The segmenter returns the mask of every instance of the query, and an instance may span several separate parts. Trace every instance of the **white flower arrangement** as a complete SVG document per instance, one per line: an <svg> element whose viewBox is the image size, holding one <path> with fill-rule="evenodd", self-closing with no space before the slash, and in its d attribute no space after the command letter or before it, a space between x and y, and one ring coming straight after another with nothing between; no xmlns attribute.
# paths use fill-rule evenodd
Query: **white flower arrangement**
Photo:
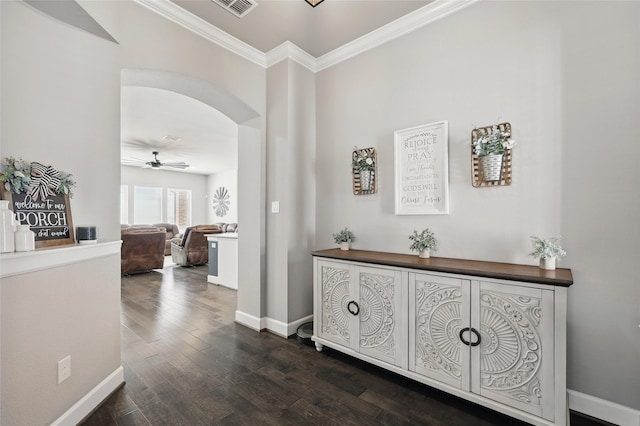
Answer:
<svg viewBox="0 0 640 426"><path fill-rule="evenodd" d="M511 133L507 131L501 131L498 125L493 125L492 130L488 133L479 137L472 143L475 154L479 157L483 157L489 155L497 155L504 154L506 150L511 149L515 146L516 142L511 137Z"/></svg>
<svg viewBox="0 0 640 426"><path fill-rule="evenodd" d="M434 253L437 249L437 241L433 232L429 228L425 228L419 235L415 229L413 232L409 237L409 238L412 243L409 248L410 250L415 251L420 251L428 249Z"/></svg>
<svg viewBox="0 0 640 426"><path fill-rule="evenodd" d="M334 242L339 244L340 243L347 242L351 243L351 242L355 241L355 237L353 233L347 228L344 228L344 229L335 234L333 234L334 240Z"/></svg>
<svg viewBox="0 0 640 426"><path fill-rule="evenodd" d="M530 256L539 259L561 258L567 254L565 250L564 251L560 245L561 237L557 237L546 239L542 239L535 236L531 236L530 238L534 247L534 251L530 253Z"/></svg>
<svg viewBox="0 0 640 426"><path fill-rule="evenodd" d="M353 147L357 154L352 163L353 170L365 171L366 170L374 170L374 160L370 152L364 149L358 149L357 147Z"/></svg>

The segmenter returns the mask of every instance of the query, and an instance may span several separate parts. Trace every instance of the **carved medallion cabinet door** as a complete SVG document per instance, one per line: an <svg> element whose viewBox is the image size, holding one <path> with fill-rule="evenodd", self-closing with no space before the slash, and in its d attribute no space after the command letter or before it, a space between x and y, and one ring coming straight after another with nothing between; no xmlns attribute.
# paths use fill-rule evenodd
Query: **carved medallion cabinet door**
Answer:
<svg viewBox="0 0 640 426"><path fill-rule="evenodd" d="M359 325L359 352L374 358L406 369L408 365L406 328L407 324L407 285L402 278L407 276L398 270L390 269L357 266L356 270L358 285L358 312L357 317Z"/></svg>
<svg viewBox="0 0 640 426"><path fill-rule="evenodd" d="M320 314L316 321L314 334L324 339L353 349L357 349L357 323L352 320L353 315L349 313L349 308L354 305L350 301L356 300L353 285L355 274L355 267L351 264L322 260L317 260L316 283L315 312ZM319 350L322 346L316 345Z"/></svg>
<svg viewBox="0 0 640 426"><path fill-rule="evenodd" d="M470 386L470 346L463 344L460 336L468 338L466 334L470 323L470 296L469 285L470 281L434 275L409 273L409 320L409 369L426 377L437 380L467 391Z"/></svg>
<svg viewBox="0 0 640 426"><path fill-rule="evenodd" d="M472 310L471 327L480 331L480 345L472 350L472 392L492 399L549 420L554 421L554 291L533 287L509 285L479 281L473 281L471 287L473 305Z"/></svg>

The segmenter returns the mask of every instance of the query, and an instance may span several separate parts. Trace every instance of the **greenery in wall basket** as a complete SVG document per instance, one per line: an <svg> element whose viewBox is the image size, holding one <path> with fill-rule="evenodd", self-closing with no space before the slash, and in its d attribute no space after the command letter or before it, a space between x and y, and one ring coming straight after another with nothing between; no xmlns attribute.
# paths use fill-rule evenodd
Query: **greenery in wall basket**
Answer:
<svg viewBox="0 0 640 426"><path fill-rule="evenodd" d="M533 245L534 251L530 253L530 256L539 259L559 258L566 255L566 251L560 246L560 242L561 238L559 237L544 239L534 236L530 237Z"/></svg>
<svg viewBox="0 0 640 426"><path fill-rule="evenodd" d="M412 235L409 236L410 241L412 242L409 248L410 250L419 252L423 250L428 249L434 253L437 249L437 241L433 232L429 228L425 228L420 234L415 229Z"/></svg>
<svg viewBox="0 0 640 426"><path fill-rule="evenodd" d="M351 242L355 241L355 237L353 233L347 228L344 228L344 229L335 234L333 234L334 240L334 242L339 244L340 243L347 242L351 243Z"/></svg>
<svg viewBox="0 0 640 426"><path fill-rule="evenodd" d="M511 149L515 146L515 142L511 137L511 132L503 131L497 125L493 125L491 132L478 138L477 140L473 142L474 153L479 157L483 157L489 155L497 155L504 154L506 149Z"/></svg>
<svg viewBox="0 0 640 426"><path fill-rule="evenodd" d="M71 174L57 170L50 166L45 166L39 163L33 162L34 163L27 162L22 159L16 159L12 157L5 157L0 165L0 182L4 182L4 188L7 192L18 194L26 192L34 197L34 199L45 198L49 195L63 194L73 196L72 189L76 184Z"/></svg>
<svg viewBox="0 0 640 426"><path fill-rule="evenodd" d="M374 160L371 154L366 150L360 150L356 147L354 147L354 151L358 151L358 155L354 159L352 165L354 170L364 171L369 170L374 170L375 165L374 164Z"/></svg>

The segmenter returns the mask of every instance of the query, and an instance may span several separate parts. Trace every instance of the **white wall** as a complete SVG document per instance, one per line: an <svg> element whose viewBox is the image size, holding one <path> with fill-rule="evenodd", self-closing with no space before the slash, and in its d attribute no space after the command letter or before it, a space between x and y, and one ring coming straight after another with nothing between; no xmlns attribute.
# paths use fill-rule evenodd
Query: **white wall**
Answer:
<svg viewBox="0 0 640 426"><path fill-rule="evenodd" d="M120 331L120 257L117 253L110 256L2 279L2 339L0 347L3 373L1 386L3 394L0 425L45 425L60 417L74 404L120 367L121 360ZM71 376L60 385L57 381L57 362L67 356L71 356Z"/></svg>
<svg viewBox="0 0 640 426"><path fill-rule="evenodd" d="M295 63L287 60L270 67L267 72L268 131L267 162L270 166L267 171L267 199L270 206L272 202L279 202L279 213L270 212L267 216L267 274L266 315L271 320L276 320L280 327L276 332L287 335L295 333L295 322L312 314L312 260L310 254L312 250L315 222L315 74Z"/></svg>
<svg viewBox="0 0 640 426"><path fill-rule="evenodd" d="M528 236L563 236L568 255L559 265L573 269L575 284L569 290L568 348L569 388L634 408L640 408L640 310L640 274L635 264L640 256L638 142L640 51L639 22L640 2L480 2L440 21L317 74L317 151L316 248L333 247L332 234L347 225L357 237L355 248L407 253L411 230L431 227L441 243L437 256L533 264ZM393 131L441 120L449 120L450 215L394 216ZM476 126L492 125L499 119L512 123L515 140L512 186L474 189L470 174L470 131ZM350 157L353 145L378 149L379 193L369 196L352 195Z"/></svg>
<svg viewBox="0 0 640 426"><path fill-rule="evenodd" d="M240 195L238 189L237 169L216 173L208 176L207 181L208 193L206 210L207 212L207 223L216 223L220 222L231 223L238 223L238 200ZM217 190L222 187L228 191L229 197L229 209L226 214L222 217L217 216L212 204Z"/></svg>
<svg viewBox="0 0 640 426"><path fill-rule="evenodd" d="M0 5L2 41L1 154L44 163L73 174L77 184L70 204L74 224L97 224L102 240L118 240L120 234L118 220L119 178L119 94L120 90L118 45L114 44L54 20L34 10L24 2L2 1ZM3 425L26 424L49 424L120 366L119 302L120 288L118 255L89 262L2 280L0 286L2 313L0 328L2 408L0 421ZM69 353L72 357L72 378L57 386L57 362ZM97 275L92 281L85 278L89 272Z"/></svg>
<svg viewBox="0 0 640 426"><path fill-rule="evenodd" d="M289 212L288 253L288 323L305 318L313 313L313 301L312 258L310 254L313 249L316 230L315 204L316 180L316 143L315 139L316 127L315 115L316 108L315 75L305 68L291 61L289 67L289 135L290 141L288 170L289 178L286 184L289 193L288 198L289 202L285 207Z"/></svg>
<svg viewBox="0 0 640 426"><path fill-rule="evenodd" d="M162 188L163 199L162 212L162 222L167 222L167 189L182 189L191 190L192 206L192 219L191 223L194 225L208 223L207 216L208 212L207 183L207 176L198 174L184 173L166 170L158 170L146 169L130 166L121 166L121 185L128 185L128 198L129 224L134 224L135 220L134 211L135 207L134 200L134 186L141 186ZM180 229L181 233L185 229Z"/></svg>
<svg viewBox="0 0 640 426"><path fill-rule="evenodd" d="M288 309L287 291L288 287L287 255L288 239L288 226L291 209L288 195L287 186L290 177L288 171L290 144L288 129L289 111L288 92L289 66L288 61L283 61L267 69L267 99L268 105L267 128L267 163L277 165L268 171L267 178L267 202L269 206L276 201L280 204L280 213L267 213L266 223L267 241L267 276L266 313L268 317L283 323L287 323Z"/></svg>

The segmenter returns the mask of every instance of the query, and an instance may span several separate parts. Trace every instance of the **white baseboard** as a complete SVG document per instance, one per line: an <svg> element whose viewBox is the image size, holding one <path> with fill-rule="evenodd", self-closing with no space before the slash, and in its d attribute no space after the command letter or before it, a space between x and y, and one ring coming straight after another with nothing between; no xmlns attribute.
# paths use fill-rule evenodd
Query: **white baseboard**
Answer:
<svg viewBox="0 0 640 426"><path fill-rule="evenodd" d="M640 411L612 402L586 394L572 390L568 390L569 398L569 408L574 411L621 426L640 426Z"/></svg>
<svg viewBox="0 0 640 426"><path fill-rule="evenodd" d="M289 323L284 323L280 321L267 317L266 316L265 321L266 329L275 334L287 338L296 333L298 327L302 324L313 320L313 315L309 315Z"/></svg>
<svg viewBox="0 0 640 426"><path fill-rule="evenodd" d="M265 328L264 321L260 318L250 315L241 311L236 310L235 315L235 322L257 331L260 331Z"/></svg>
<svg viewBox="0 0 640 426"><path fill-rule="evenodd" d="M307 316L299 319L288 324L287 337L292 335L296 333L299 326L307 322L313 321L313 315L309 315Z"/></svg>
<svg viewBox="0 0 640 426"><path fill-rule="evenodd" d="M289 323L285 323L268 317L258 318L240 311L236 311L235 316L235 321L238 323L255 330L260 331L266 329L275 334L286 338L296 333L298 327L302 324L313 320L313 314L299 319Z"/></svg>
<svg viewBox="0 0 640 426"><path fill-rule="evenodd" d="M73 426L78 424L86 417L103 401L124 382L123 366L120 366L100 383L96 386L70 408L65 413L52 423L52 426Z"/></svg>

